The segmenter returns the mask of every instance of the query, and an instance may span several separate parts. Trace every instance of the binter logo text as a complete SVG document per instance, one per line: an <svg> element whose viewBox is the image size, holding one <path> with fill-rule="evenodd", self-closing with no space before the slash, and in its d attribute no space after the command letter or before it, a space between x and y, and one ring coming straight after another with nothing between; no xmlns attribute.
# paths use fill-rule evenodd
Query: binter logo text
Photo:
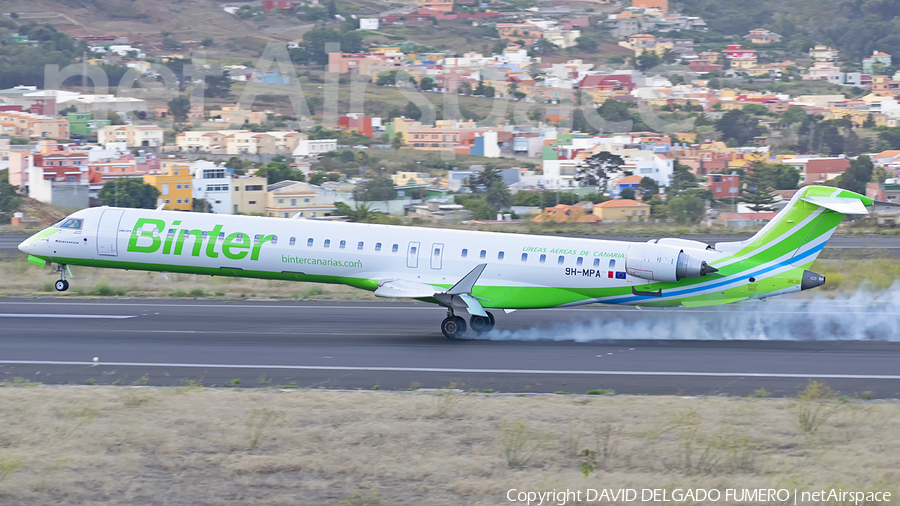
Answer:
<svg viewBox="0 0 900 506"><path fill-rule="evenodd" d="M230 260L239 260L249 257L253 261L259 260L260 250L264 244L274 242L275 235L260 236L259 241L250 241L250 235L242 232L225 233L223 241L218 240L223 233L223 225L216 225L209 231L197 229L175 228L182 224L180 220L173 221L171 227L167 229L166 221L158 219L140 218L134 227L128 243L127 251L137 253L155 253L161 250L164 255L189 255L195 257L203 255L209 258L218 258L220 253Z"/></svg>

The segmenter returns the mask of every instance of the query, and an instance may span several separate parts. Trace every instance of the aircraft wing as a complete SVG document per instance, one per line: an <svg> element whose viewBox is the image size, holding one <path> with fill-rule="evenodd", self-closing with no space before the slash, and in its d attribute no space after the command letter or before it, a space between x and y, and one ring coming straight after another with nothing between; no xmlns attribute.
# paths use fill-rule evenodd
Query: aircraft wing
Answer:
<svg viewBox="0 0 900 506"><path fill-rule="evenodd" d="M445 306L465 310L470 314L482 316L488 316L477 297L470 295L478 279L486 267L486 264L479 264L449 289L417 281L400 279L388 279L381 282L373 294L378 297L395 298L422 298L433 297Z"/></svg>
<svg viewBox="0 0 900 506"><path fill-rule="evenodd" d="M442 288L425 283L415 281L398 279L383 281L375 291L374 295L378 297L395 298L417 298L432 297L443 290Z"/></svg>

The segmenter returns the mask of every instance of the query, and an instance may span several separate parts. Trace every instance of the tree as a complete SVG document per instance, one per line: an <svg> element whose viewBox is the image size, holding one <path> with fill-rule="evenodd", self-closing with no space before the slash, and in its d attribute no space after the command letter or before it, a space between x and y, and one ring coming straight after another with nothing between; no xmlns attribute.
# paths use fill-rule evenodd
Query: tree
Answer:
<svg viewBox="0 0 900 506"><path fill-rule="evenodd" d="M322 170L317 170L310 176L309 180L309 184L314 185L320 185L328 180L328 173Z"/></svg>
<svg viewBox="0 0 900 506"><path fill-rule="evenodd" d="M411 101L409 101L406 106L405 111L403 115L410 119L417 120L421 119L422 115L422 111L420 109L416 104Z"/></svg>
<svg viewBox="0 0 900 506"><path fill-rule="evenodd" d="M746 144L755 137L760 136L763 132L756 119L741 110L733 110L725 113L716 123L716 129L721 132L723 138L741 146Z"/></svg>
<svg viewBox="0 0 900 506"><path fill-rule="evenodd" d="M659 187L657 182L653 179L649 177L643 177L640 182L639 186L642 190L642 200L647 201L652 199L655 194L656 196L659 192Z"/></svg>
<svg viewBox="0 0 900 506"><path fill-rule="evenodd" d="M472 93L472 89L471 84L467 81L466 81L462 83L458 86L460 93L464 94L465 95L471 95Z"/></svg>
<svg viewBox="0 0 900 506"><path fill-rule="evenodd" d="M681 164L676 161L670 186L670 190L669 194L676 196L687 189L697 187L698 185L696 177L690 170L689 166Z"/></svg>
<svg viewBox="0 0 900 506"><path fill-rule="evenodd" d="M419 84L419 88L423 91L431 91L434 87L434 80L430 77L426 76L421 79Z"/></svg>
<svg viewBox="0 0 900 506"><path fill-rule="evenodd" d="M143 183L140 179L126 178L119 178L106 182L99 192L98 196L103 205L118 207L137 208L151 209L156 207L160 192L155 186Z"/></svg>
<svg viewBox="0 0 900 506"><path fill-rule="evenodd" d="M397 70L391 70L382 72L377 75L375 83L378 86L393 86L396 84Z"/></svg>
<svg viewBox="0 0 900 506"><path fill-rule="evenodd" d="M232 169L236 175L242 175L245 173L243 160L237 157L231 157L225 162L224 166L229 169Z"/></svg>
<svg viewBox="0 0 900 506"><path fill-rule="evenodd" d="M801 123L807 118L807 114L804 108L799 106L795 106L787 109L783 114L781 119L781 123L788 125L796 123Z"/></svg>
<svg viewBox="0 0 900 506"><path fill-rule="evenodd" d="M212 98L229 98L231 88L233 81L229 76L227 72L221 69L214 69L212 73L204 78L206 89L206 96Z"/></svg>
<svg viewBox="0 0 900 506"><path fill-rule="evenodd" d="M202 45L206 47L212 46L214 44L214 40L211 36L207 36L202 39L201 44Z"/></svg>
<svg viewBox="0 0 900 506"><path fill-rule="evenodd" d="M768 177L762 170L747 173L745 178L741 190L739 201L749 204L748 208L755 212L774 211L775 197L773 193L774 188L772 187Z"/></svg>
<svg viewBox="0 0 900 506"><path fill-rule="evenodd" d="M383 177L375 177L361 182L355 189L355 200L359 202L365 202L393 200L397 198L397 192L394 187L393 181L389 178Z"/></svg>
<svg viewBox="0 0 900 506"><path fill-rule="evenodd" d="M620 198L630 200L634 200L635 196L635 192L634 189L630 188L626 188L620 191Z"/></svg>
<svg viewBox="0 0 900 506"><path fill-rule="evenodd" d="M188 113L190 112L190 99L185 96L178 96L168 102L168 109L175 121L181 123L187 120Z"/></svg>
<svg viewBox="0 0 900 506"><path fill-rule="evenodd" d="M703 217L705 210L705 204L702 198L692 195L682 196L671 198L666 206L666 212L680 224L688 224L697 223ZM649 203L653 206L653 200ZM651 215L654 213L651 208Z"/></svg>
<svg viewBox="0 0 900 506"><path fill-rule="evenodd" d="M584 33L583 31L582 35L575 39L576 46L580 51L592 53L597 53L598 47L600 40L597 35L590 33Z"/></svg>
<svg viewBox="0 0 900 506"><path fill-rule="evenodd" d="M598 193L606 193L608 179L610 174L619 172L621 167L625 163L622 158L607 151L602 151L586 159L577 169L576 180L583 186L597 186Z"/></svg>
<svg viewBox="0 0 900 506"><path fill-rule="evenodd" d="M507 185L500 181L490 186L487 191L485 197L485 201L492 207L496 209L508 208L512 201L512 196Z"/></svg>
<svg viewBox="0 0 900 506"><path fill-rule="evenodd" d="M8 223L11 217L10 214L21 205L21 200L18 196L18 187L10 184L8 180L8 169L0 170L0 223Z"/></svg>
<svg viewBox="0 0 900 506"><path fill-rule="evenodd" d="M404 143L404 137L402 132L395 132L394 137L391 141L391 145L393 149L397 152L403 147Z"/></svg>
<svg viewBox="0 0 900 506"><path fill-rule="evenodd" d="M865 195L866 191L866 185L872 180L874 168L874 165L869 157L865 155L861 155L856 159L851 161L850 166L838 179L837 186L860 194Z"/></svg>
<svg viewBox="0 0 900 506"><path fill-rule="evenodd" d="M491 86L486 86L484 90L484 96L488 98L494 98L496 93L495 87Z"/></svg>
<svg viewBox="0 0 900 506"><path fill-rule="evenodd" d="M662 64L662 59L655 51L644 50L638 58L635 66L642 71L646 71Z"/></svg>
<svg viewBox="0 0 900 506"><path fill-rule="evenodd" d="M626 104L613 99L606 99L597 110L598 113L604 120L612 122L623 122L631 119L631 115Z"/></svg>
<svg viewBox="0 0 900 506"><path fill-rule="evenodd" d="M209 203L206 199L198 198L194 198L192 201L192 212L207 213L211 212L211 207Z"/></svg>
<svg viewBox="0 0 900 506"><path fill-rule="evenodd" d="M287 180L303 182L306 178L303 172L292 168L288 163L281 161L273 161L259 169L256 173L256 176L267 178L267 183L271 185L275 183Z"/></svg>

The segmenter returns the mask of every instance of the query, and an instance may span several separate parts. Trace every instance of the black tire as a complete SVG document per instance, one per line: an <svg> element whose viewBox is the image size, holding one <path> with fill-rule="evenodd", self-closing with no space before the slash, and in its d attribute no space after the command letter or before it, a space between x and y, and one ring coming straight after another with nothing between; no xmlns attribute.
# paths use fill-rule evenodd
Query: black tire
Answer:
<svg viewBox="0 0 900 506"><path fill-rule="evenodd" d="M68 289L69 285L67 281L65 280L58 280L55 284L55 289L60 292L65 291Z"/></svg>
<svg viewBox="0 0 900 506"><path fill-rule="evenodd" d="M494 316L490 312L486 312L488 316L486 317L474 315L470 318L470 326L474 332L479 333L479 334L489 332L493 329L495 322Z"/></svg>
<svg viewBox="0 0 900 506"><path fill-rule="evenodd" d="M454 339L460 338L464 336L466 331L466 324L463 318L456 316L452 316L443 320L441 324L441 331L447 338Z"/></svg>

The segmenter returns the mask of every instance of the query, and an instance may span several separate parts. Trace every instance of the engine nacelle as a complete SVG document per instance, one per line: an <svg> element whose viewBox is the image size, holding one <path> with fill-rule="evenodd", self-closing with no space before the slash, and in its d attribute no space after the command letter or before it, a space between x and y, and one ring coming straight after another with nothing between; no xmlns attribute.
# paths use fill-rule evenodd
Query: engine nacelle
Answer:
<svg viewBox="0 0 900 506"><path fill-rule="evenodd" d="M708 265L706 261L700 260L684 253L681 248L662 244L639 243L630 245L626 257L626 272L630 275L653 281L675 282L685 278L700 277L717 271L717 269Z"/></svg>

